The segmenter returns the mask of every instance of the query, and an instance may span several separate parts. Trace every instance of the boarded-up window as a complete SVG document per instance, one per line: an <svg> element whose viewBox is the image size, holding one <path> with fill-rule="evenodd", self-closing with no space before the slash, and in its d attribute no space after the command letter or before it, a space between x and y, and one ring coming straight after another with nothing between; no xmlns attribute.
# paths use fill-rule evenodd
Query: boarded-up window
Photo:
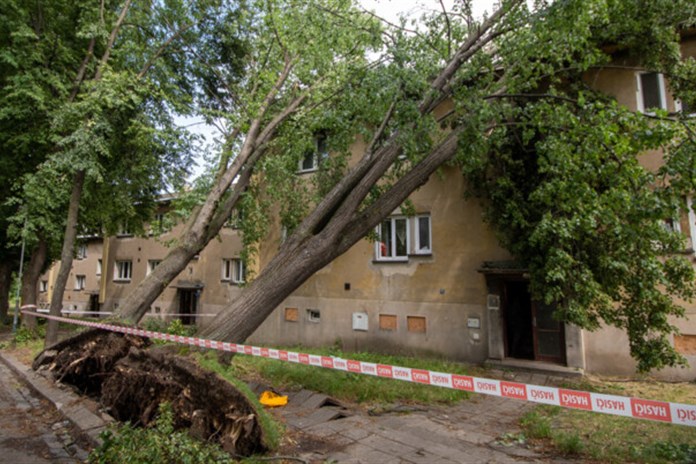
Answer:
<svg viewBox="0 0 696 464"><path fill-rule="evenodd" d="M419 316L407 316L407 327L409 332L424 333L426 332L426 318Z"/></svg>
<svg viewBox="0 0 696 464"><path fill-rule="evenodd" d="M675 350L682 354L687 355L696 355L696 335L675 335L674 340Z"/></svg>
<svg viewBox="0 0 696 464"><path fill-rule="evenodd" d="M285 320L288 321L293 322L297 322L299 319L299 312L297 308L291 308L287 307L286 309L285 307Z"/></svg>
<svg viewBox="0 0 696 464"><path fill-rule="evenodd" d="M397 331L397 316L395 315L379 314L379 326L380 330L389 331Z"/></svg>

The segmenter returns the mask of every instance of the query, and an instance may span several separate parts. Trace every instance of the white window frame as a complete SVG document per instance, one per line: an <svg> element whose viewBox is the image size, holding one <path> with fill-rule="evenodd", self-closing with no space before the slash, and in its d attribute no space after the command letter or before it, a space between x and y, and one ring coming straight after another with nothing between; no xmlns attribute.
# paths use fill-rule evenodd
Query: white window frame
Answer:
<svg viewBox="0 0 696 464"><path fill-rule="evenodd" d="M430 214L422 214L414 216L414 226L415 246L413 252L417 255L428 255L432 254L432 222ZM427 247L421 247L420 220L422 219L427 219L428 225L428 242L429 242Z"/></svg>
<svg viewBox="0 0 696 464"><path fill-rule="evenodd" d="M408 260L408 255L410 248L410 229L409 218L405 216L391 216L380 222L380 223L376 228L377 238L375 245L375 261L381 261L402 262ZM402 255L396 255L396 221L406 221L405 229L406 235L406 254ZM382 247L386 245L381 241L383 224L388 221L391 222L390 240L391 244L390 256L382 256Z"/></svg>
<svg viewBox="0 0 696 464"><path fill-rule="evenodd" d="M648 74L656 74L658 79L658 89L660 101L660 109L667 109L666 88L663 74L650 71L641 71L636 73L636 81L637 89L636 98L637 110L642 113L651 114L655 113L648 113L644 105L644 97L641 76Z"/></svg>
<svg viewBox="0 0 696 464"><path fill-rule="evenodd" d="M154 271L155 268L160 264L162 260L158 259L150 259L149 261L148 259L147 275Z"/></svg>
<svg viewBox="0 0 696 464"><path fill-rule="evenodd" d="M129 282L132 278L133 265L131 260L118 260L115 262L114 277L114 281Z"/></svg>
<svg viewBox="0 0 696 464"><path fill-rule="evenodd" d="M39 283L39 292L44 293L48 291L48 281L46 280L40 280Z"/></svg>
<svg viewBox="0 0 696 464"><path fill-rule="evenodd" d="M230 279L232 283L241 284L246 283L246 266L243 260L236 258L231 260L232 264L232 274Z"/></svg>
<svg viewBox="0 0 696 464"><path fill-rule="evenodd" d="M232 259L222 259L221 268L221 280L224 281L230 281L232 276Z"/></svg>
<svg viewBox="0 0 696 464"><path fill-rule="evenodd" d="M97 260L96 271L96 275L99 276L103 273L102 272L103 263L101 258Z"/></svg>
<svg viewBox="0 0 696 464"><path fill-rule="evenodd" d="M74 290L81 291L79 290L84 290L86 286L86 276L84 275L76 275L75 278L75 283Z"/></svg>
<svg viewBox="0 0 696 464"><path fill-rule="evenodd" d="M87 245L85 244L80 244L77 246L76 255L76 259L81 260L86 258L87 256Z"/></svg>
<svg viewBox="0 0 696 464"><path fill-rule="evenodd" d="M319 168L322 161L328 157L328 151L326 148L326 137L318 136L314 138L314 148L311 153L307 152L298 162L298 173L307 173L316 172ZM309 159L311 155L311 167L304 167L305 161Z"/></svg>
<svg viewBox="0 0 696 464"><path fill-rule="evenodd" d="M128 222L123 222L119 224L119 228L117 232L117 237L126 237L131 236L133 235L132 231L129 230L129 226Z"/></svg>

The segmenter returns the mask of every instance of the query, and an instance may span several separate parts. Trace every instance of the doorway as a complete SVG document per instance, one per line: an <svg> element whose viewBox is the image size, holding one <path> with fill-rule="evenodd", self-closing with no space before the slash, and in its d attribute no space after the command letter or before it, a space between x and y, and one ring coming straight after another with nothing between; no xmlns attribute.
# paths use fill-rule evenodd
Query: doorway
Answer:
<svg viewBox="0 0 696 464"><path fill-rule="evenodd" d="M565 347L564 324L553 318L554 306L531 300L528 281L504 281L503 306L503 316L505 336L505 356L511 358L565 363Z"/></svg>
<svg viewBox="0 0 696 464"><path fill-rule="evenodd" d="M195 315L197 312L197 290L191 289L180 289L178 290L179 296L179 318L183 325L190 325L195 324Z"/></svg>
<svg viewBox="0 0 696 464"><path fill-rule="evenodd" d="M97 294L90 294L89 299L88 306L88 310L89 312L98 313L100 310L99 295Z"/></svg>

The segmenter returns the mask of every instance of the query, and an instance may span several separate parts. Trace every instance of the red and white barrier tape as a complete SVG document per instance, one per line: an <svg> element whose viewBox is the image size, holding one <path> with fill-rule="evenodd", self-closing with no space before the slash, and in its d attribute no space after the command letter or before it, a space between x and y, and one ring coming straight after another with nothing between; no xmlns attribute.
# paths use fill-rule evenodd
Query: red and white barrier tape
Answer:
<svg viewBox="0 0 696 464"><path fill-rule="evenodd" d="M696 426L696 405L667 402L534 385L446 373L389 365L273 349L163 333L134 328L89 321L78 320L23 311L27 314L100 329L229 352L249 355L325 368L400 380L423 384L496 396L505 397L575 409L690 426Z"/></svg>

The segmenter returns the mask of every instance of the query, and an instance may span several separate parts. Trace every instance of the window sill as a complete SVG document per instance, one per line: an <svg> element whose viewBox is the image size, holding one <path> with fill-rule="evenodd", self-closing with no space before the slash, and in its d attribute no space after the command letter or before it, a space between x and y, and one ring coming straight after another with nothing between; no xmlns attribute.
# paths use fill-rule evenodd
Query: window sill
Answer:
<svg viewBox="0 0 696 464"><path fill-rule="evenodd" d="M113 282L116 283L130 283L131 281L131 279L114 279Z"/></svg>
<svg viewBox="0 0 696 464"><path fill-rule="evenodd" d="M317 172L320 169L318 168L311 168L313 169L300 170L296 171L296 174L300 175L304 174L308 174Z"/></svg>
<svg viewBox="0 0 696 464"><path fill-rule="evenodd" d="M398 259L374 259L371 261L375 264L405 264L409 262L408 258L400 258Z"/></svg>
<svg viewBox="0 0 696 464"><path fill-rule="evenodd" d="M409 258L417 258L421 257L426 258L430 258L434 255L433 254L432 252L426 252L428 253L424 253L408 254Z"/></svg>

